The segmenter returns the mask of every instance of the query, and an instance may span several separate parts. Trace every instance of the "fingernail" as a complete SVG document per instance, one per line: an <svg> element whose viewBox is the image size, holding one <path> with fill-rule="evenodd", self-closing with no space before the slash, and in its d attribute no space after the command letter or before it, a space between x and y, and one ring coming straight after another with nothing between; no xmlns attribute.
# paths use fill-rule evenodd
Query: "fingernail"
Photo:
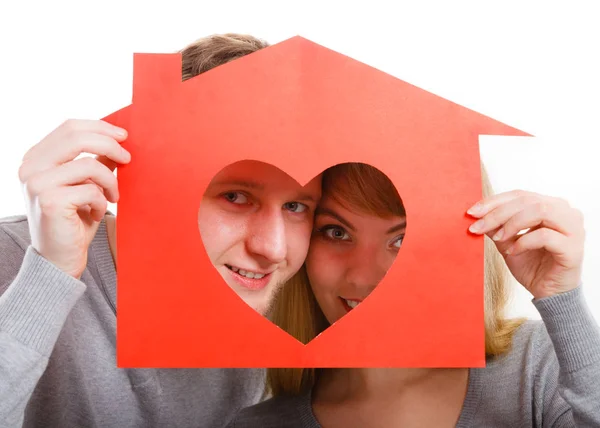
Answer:
<svg viewBox="0 0 600 428"><path fill-rule="evenodd" d="M116 136L123 138L127 136L127 131L123 129L118 127L114 127Z"/></svg>
<svg viewBox="0 0 600 428"><path fill-rule="evenodd" d="M476 222L472 224L469 228L469 230L473 233L477 233L481 231L483 229L484 223L483 219L481 219Z"/></svg>
<svg viewBox="0 0 600 428"><path fill-rule="evenodd" d="M514 246L512 246L508 248L505 252L506 255L510 255L512 254L514 250Z"/></svg>
<svg viewBox="0 0 600 428"><path fill-rule="evenodd" d="M500 229L493 237L492 239L495 241L497 241L501 240L504 234L504 230L502 229Z"/></svg>
<svg viewBox="0 0 600 428"><path fill-rule="evenodd" d="M483 210L483 205L479 202L467 210L467 213L471 215L473 215L480 214Z"/></svg>

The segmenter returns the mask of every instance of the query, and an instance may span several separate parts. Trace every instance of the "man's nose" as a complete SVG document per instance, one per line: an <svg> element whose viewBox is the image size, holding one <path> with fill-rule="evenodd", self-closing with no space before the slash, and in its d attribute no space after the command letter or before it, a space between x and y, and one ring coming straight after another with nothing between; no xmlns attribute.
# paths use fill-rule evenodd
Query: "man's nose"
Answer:
<svg viewBox="0 0 600 428"><path fill-rule="evenodd" d="M373 291L381 281L385 275L389 267L386 260L385 255L378 251L373 249L367 249L364 251L356 252L353 257L349 258L346 273L346 280L351 287L353 287L359 296L351 296L354 297L365 297Z"/></svg>
<svg viewBox="0 0 600 428"><path fill-rule="evenodd" d="M263 259L270 264L280 263L285 260L287 251L286 232L282 209L280 207L269 208L265 207L254 214L249 228L246 243L248 252Z"/></svg>

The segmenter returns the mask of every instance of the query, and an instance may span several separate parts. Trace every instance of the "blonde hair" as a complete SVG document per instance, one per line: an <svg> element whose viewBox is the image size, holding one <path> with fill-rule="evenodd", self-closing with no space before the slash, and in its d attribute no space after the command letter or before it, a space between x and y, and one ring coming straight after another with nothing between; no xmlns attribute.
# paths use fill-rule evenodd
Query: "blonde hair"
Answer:
<svg viewBox="0 0 600 428"><path fill-rule="evenodd" d="M369 165L352 163L333 166L323 173L323 192L349 208L365 213L382 217L404 215L404 207L395 187L385 175ZM505 318L505 308L509 298L507 286L508 272L502 257L491 240L485 237L484 264L485 351L488 359L506 353L510 348L514 332L523 323L523 319L511 320ZM306 344L329 326L312 292L304 266L283 288L274 304L271 314L272 321L298 340ZM312 389L320 374L322 369L304 368L276 368L267 370L267 389L273 396L301 394ZM482 174L483 196L487 197L493 194L492 186L484 166L481 164Z"/></svg>
<svg viewBox="0 0 600 428"><path fill-rule="evenodd" d="M208 36L199 39L179 51L182 56L182 81L184 81L224 64L269 46L267 42L250 35L229 33Z"/></svg>

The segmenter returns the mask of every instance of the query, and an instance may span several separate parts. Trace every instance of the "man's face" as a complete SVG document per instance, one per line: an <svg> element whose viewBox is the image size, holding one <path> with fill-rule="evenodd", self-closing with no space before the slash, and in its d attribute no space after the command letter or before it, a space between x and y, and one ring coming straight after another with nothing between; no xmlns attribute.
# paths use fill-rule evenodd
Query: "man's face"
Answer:
<svg viewBox="0 0 600 428"><path fill-rule="evenodd" d="M208 255L212 263L230 287L250 306L262 314L266 314L278 289L300 269L306 257L312 230L314 211L321 194L321 176L317 177L303 187L276 167L257 161L241 161L225 168L215 176L209 185L201 203L198 219L201 236Z"/></svg>

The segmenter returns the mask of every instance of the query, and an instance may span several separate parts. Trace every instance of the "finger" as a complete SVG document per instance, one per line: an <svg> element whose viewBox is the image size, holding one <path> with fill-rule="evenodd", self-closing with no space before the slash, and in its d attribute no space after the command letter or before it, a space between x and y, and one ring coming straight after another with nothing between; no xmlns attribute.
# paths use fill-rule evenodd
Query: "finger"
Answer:
<svg viewBox="0 0 600 428"><path fill-rule="evenodd" d="M129 163L131 154L118 143L124 139L99 133L72 129L59 131L59 127L56 134L52 134L25 154L19 174L21 181L25 182L29 176L46 169L72 160L83 153L87 153L104 156L118 163ZM105 126L113 126L105 123Z"/></svg>
<svg viewBox="0 0 600 428"><path fill-rule="evenodd" d="M513 216L524 208L529 203L531 203L529 198L534 198L529 196L522 196L507 201L489 212L484 216L472 224L469 228L470 233L483 234L501 228L504 223Z"/></svg>
<svg viewBox="0 0 600 428"><path fill-rule="evenodd" d="M131 157L129 153L117 142L112 138L97 134L78 134L68 141L63 141L48 153L39 152L36 156L25 159L19 172L20 178L22 183L26 183L29 178L38 173L71 161L83 153L89 153L97 155L101 155L118 163L128 163Z"/></svg>
<svg viewBox="0 0 600 428"><path fill-rule="evenodd" d="M504 225L509 219L530 205L538 203L542 201L546 203L552 203L551 198L546 196L534 194L527 194L506 201L487 213L487 214L472 224L469 228L470 232L478 234L482 234L487 233L493 229L497 229Z"/></svg>
<svg viewBox="0 0 600 428"><path fill-rule="evenodd" d="M39 196L39 204L42 211L47 214L56 212L62 210L75 210L73 211L87 210L86 206L90 206L90 216L96 221L100 221L106 212L108 205L108 201L100 189L94 184L81 184L79 185L55 188Z"/></svg>
<svg viewBox="0 0 600 428"><path fill-rule="evenodd" d="M92 184L73 186L65 189L71 190L69 197L72 198L72 206L79 209L83 206L82 203L86 203L86 211L89 210L88 214L91 219L98 222L102 220L108 208L108 202L105 196L99 191L98 187ZM91 190L95 187L97 191Z"/></svg>
<svg viewBox="0 0 600 428"><path fill-rule="evenodd" d="M500 253L504 253L513 243L508 241L506 242L493 242ZM499 228L488 231L487 234L486 232L487 237L491 239L492 237L500 228Z"/></svg>
<svg viewBox="0 0 600 428"><path fill-rule="evenodd" d="M531 206L536 206L538 210L554 211L558 209L563 209L569 206L565 201L560 199L542 195L530 194L513 199L499 206L471 225L469 229L472 233L476 233L480 234L487 233L491 230L500 228L513 217L525 210L529 210ZM527 226L521 229L531 226Z"/></svg>
<svg viewBox="0 0 600 428"><path fill-rule="evenodd" d="M31 198L41 194L53 188L68 186L90 182L100 187L110 202L117 202L119 197L117 179L113 173L104 165L92 158L88 157L75 160L43 172L31 178L26 185L26 189Z"/></svg>
<svg viewBox="0 0 600 428"><path fill-rule="evenodd" d="M79 216L82 221L88 226L93 226L91 225L96 221L94 217L93 219L91 215L92 209L89 205L85 205L87 206L79 207L77 210Z"/></svg>
<svg viewBox="0 0 600 428"><path fill-rule="evenodd" d="M81 131L83 132L73 132L64 136L58 141L54 141L53 144L48 144L41 150L37 153L38 157L46 159L48 164L57 165L71 160L83 153L89 153L95 155L103 155L119 163L127 163L130 157L128 151L122 147L119 141L113 137L98 133Z"/></svg>
<svg viewBox="0 0 600 428"><path fill-rule="evenodd" d="M82 220L86 221L87 224L92 224L90 223L94 220L91 220L89 215L91 210L90 206L86 205L78 208L78 211ZM79 184L92 184L96 186L105 196L106 198L106 193L103 188L94 183L91 179L87 179L81 183Z"/></svg>
<svg viewBox="0 0 600 428"><path fill-rule="evenodd" d="M499 252L504 254L508 248L510 248L516 241L516 240L520 238L522 234L535 230L540 227L534 227L530 229L523 230L514 236L506 239L494 241L493 238L502 228L500 227L487 232L486 234L495 244Z"/></svg>
<svg viewBox="0 0 600 428"><path fill-rule="evenodd" d="M61 141L73 134L89 133L103 135L114 139L120 142L124 141L127 137L127 131L103 121L99 120L91 120L69 119L55 129L49 134L38 144L33 147L26 153L25 157L30 156L36 156L40 152L45 152L48 146L53 146L57 141Z"/></svg>
<svg viewBox="0 0 600 428"><path fill-rule="evenodd" d="M513 237L522 230L534 228L549 228L566 235L571 235L574 230L576 219L573 214L574 210L567 206L551 200L545 200L527 206L510 218L505 223L491 239L498 241L509 239Z"/></svg>
<svg viewBox="0 0 600 428"><path fill-rule="evenodd" d="M55 131L62 132L70 130L96 133L112 137L116 139L125 140L127 136L127 131L120 127L111 124L105 121L101 120L70 119L69 119L59 126Z"/></svg>
<svg viewBox="0 0 600 428"><path fill-rule="evenodd" d="M515 190L506 192L493 195L478 202L466 211L467 213L473 217L480 218L487 214L498 207L520 197L538 197L542 195L522 190Z"/></svg>
<svg viewBox="0 0 600 428"><path fill-rule="evenodd" d="M536 230L525 234L519 237L512 246L503 253L509 256L517 256L527 251L542 249L545 249L559 259L567 257L570 246L568 237L554 230L546 228L540 228Z"/></svg>
<svg viewBox="0 0 600 428"><path fill-rule="evenodd" d="M106 166L110 171L114 171L118 165L117 163L105 156L96 156L95 159L99 162Z"/></svg>

